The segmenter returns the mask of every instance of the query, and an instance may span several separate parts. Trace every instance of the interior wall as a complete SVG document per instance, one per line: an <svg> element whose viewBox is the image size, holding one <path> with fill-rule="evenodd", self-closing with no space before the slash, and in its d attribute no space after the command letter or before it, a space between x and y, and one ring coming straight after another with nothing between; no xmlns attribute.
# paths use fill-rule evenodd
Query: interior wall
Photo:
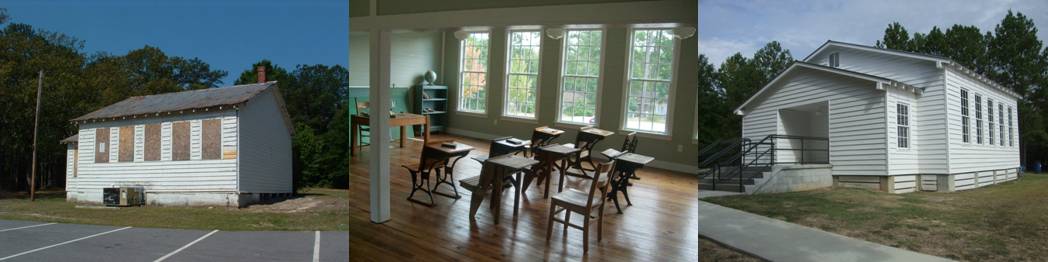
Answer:
<svg viewBox="0 0 1048 262"><path fill-rule="evenodd" d="M455 111L458 92L459 48L460 43L451 32L446 32L444 76L449 87L450 126L452 132L459 130L480 134L529 138L534 127L545 125L568 131L555 142L562 143L573 142L579 126L556 123L562 41L543 36L542 42L537 120L521 120L502 117L505 72L506 28L493 28L490 32L491 41L488 86L487 111L484 115L464 114ZM696 118L694 107L697 99L697 62L697 36L680 41L675 95L673 99L671 137L641 137L638 146L638 153L654 156L657 160L672 163L683 169L697 165L698 147L693 138ZM611 26L605 30L604 63L599 105L598 128L617 132L614 136L598 144L598 152L604 148L619 148L626 132L622 130L623 100L629 41L628 29L624 26Z"/></svg>
<svg viewBox="0 0 1048 262"><path fill-rule="evenodd" d="M427 70L433 70L440 73L442 32L434 30L426 30L424 31L401 31L393 32L391 39L391 71L392 98L395 103L393 107L393 112L410 112L414 102L411 87L421 82L423 73ZM370 41L368 32L350 32L350 51L349 72L351 76L349 80L349 103L369 101L368 96L370 61ZM394 138L399 136L399 129L394 128L391 133ZM350 114L356 114L356 107L350 107ZM438 76L438 83L442 83L442 77ZM409 132L409 137L413 135Z"/></svg>

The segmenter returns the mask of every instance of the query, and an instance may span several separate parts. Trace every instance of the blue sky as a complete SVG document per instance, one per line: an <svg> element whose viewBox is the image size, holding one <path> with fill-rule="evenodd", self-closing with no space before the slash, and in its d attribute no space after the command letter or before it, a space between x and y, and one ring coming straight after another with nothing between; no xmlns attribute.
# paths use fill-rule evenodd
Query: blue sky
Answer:
<svg viewBox="0 0 1048 262"><path fill-rule="evenodd" d="M225 0L221 1L189 0L158 1L154 0L19 0L13 1L7 0L0 6L8 9L12 22L29 24L37 28L64 33L85 41L85 52L91 54L99 51L120 55L147 45L157 46L169 55L200 58L216 69L228 71L229 75L223 79L224 85L231 85L243 70L249 69L251 64L265 58L288 69L300 64L348 65L348 2L344 0L306 0L286 1L264 0Z"/></svg>
<svg viewBox="0 0 1048 262"><path fill-rule="evenodd" d="M1048 1L1044 0L856 0L849 1L831 0L784 0L780 1L708 0L699 0L699 52L709 57L716 67L725 59L738 51L748 57L768 42L779 41L796 59L801 59L827 40L833 40L871 45L881 38L887 25L894 21L900 22L911 34L915 32L927 33L934 25L944 29L956 24L975 25L985 32L992 30L1003 18L1009 9L1021 12L1032 19L1038 28L1038 37L1048 44Z"/></svg>

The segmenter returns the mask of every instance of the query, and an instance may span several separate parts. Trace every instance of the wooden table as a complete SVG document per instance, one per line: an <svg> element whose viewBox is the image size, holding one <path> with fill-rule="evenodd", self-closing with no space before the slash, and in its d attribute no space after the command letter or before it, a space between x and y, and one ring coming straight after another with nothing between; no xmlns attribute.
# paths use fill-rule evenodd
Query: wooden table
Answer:
<svg viewBox="0 0 1048 262"><path fill-rule="evenodd" d="M492 188L492 198L490 202L494 210L495 223L497 224L500 216L501 193L506 176L516 175L516 181L522 181L522 170L540 162L529 158L510 155L503 155L496 157L487 159L485 163L494 165L496 175L494 181L494 185ZM522 191L521 186L519 185L515 187L514 209L513 214L514 218L518 216L520 198Z"/></svg>
<svg viewBox="0 0 1048 262"><path fill-rule="evenodd" d="M579 131L598 136L605 138L609 136L614 135L614 132L592 127L583 127L579 129L581 130Z"/></svg>
<svg viewBox="0 0 1048 262"><path fill-rule="evenodd" d="M611 178L612 188L608 195L608 197L612 199L619 214L623 214L617 197L617 192L622 191L628 206L632 205L629 199L627 189L629 185L629 177L642 167L654 160L653 157L632 153L623 153L614 158L615 162L615 169L612 173L618 175Z"/></svg>
<svg viewBox="0 0 1048 262"><path fill-rule="evenodd" d="M453 171L454 167L460 159L468 155L470 151L474 149L472 146L462 143L452 141L455 145L455 147L446 147L441 145L448 141L438 141L440 142L427 143L425 147L437 150L442 153L443 162L442 173L439 169L435 175L436 182L430 190L434 193L455 199L461 198L457 191L457 187L453 184L454 180ZM437 188L442 184L448 184L453 190L453 194L450 194L437 191ZM452 161L450 158L456 158Z"/></svg>
<svg viewBox="0 0 1048 262"><path fill-rule="evenodd" d="M430 133L429 128L429 120L428 116L406 113L400 113L394 115L389 121L389 126L399 126L400 132L400 147L404 148L407 137L406 126L423 125L423 141L428 142ZM356 115L352 115L351 120L350 151L350 155L353 156L359 148L360 139L358 132L359 126L369 126L369 116ZM374 139L375 135L372 135L372 139ZM384 138L386 136L379 136Z"/></svg>

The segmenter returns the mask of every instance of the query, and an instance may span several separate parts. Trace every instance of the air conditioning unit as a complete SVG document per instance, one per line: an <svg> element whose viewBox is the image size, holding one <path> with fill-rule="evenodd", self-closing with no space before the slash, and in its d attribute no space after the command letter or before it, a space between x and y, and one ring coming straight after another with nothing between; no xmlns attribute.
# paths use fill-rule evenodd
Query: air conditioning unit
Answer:
<svg viewBox="0 0 1048 262"><path fill-rule="evenodd" d="M107 206L117 206L121 207L136 206L144 205L144 190L140 187L112 187L112 188L103 188L103 203Z"/></svg>

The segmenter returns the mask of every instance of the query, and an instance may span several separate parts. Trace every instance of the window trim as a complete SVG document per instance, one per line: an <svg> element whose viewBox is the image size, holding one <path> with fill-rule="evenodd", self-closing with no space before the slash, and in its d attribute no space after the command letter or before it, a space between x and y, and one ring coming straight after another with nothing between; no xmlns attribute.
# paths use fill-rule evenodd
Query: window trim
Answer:
<svg viewBox="0 0 1048 262"><path fill-rule="evenodd" d="M677 87L680 55L681 39L671 37L673 44L673 49L671 63L671 75L669 83L665 132L661 133L653 131L627 128L626 118L628 113L629 87L632 71L630 63L632 58L633 45L634 43L633 38L636 30L670 30L673 28L664 28L656 27L652 28L646 27L634 27L627 30L627 37L628 47L626 51L624 67L626 67L622 88L622 100L620 104L622 108L619 115L619 130L646 134L650 136L672 138L674 110ZM697 142L697 130L694 138Z"/></svg>
<svg viewBox="0 0 1048 262"><path fill-rule="evenodd" d="M998 145L1002 147L1006 146L1005 145L1005 139L1004 112L1004 108L1003 103L999 101L997 104L998 106L998 118L999 140L1000 138Z"/></svg>
<svg viewBox="0 0 1048 262"><path fill-rule="evenodd" d="M561 40L559 71L557 85L556 115L554 124L564 126L574 127L589 126L599 126L601 119L600 119L602 91L605 77L605 68L607 40L607 30L603 27L586 27L570 28L565 28L564 36ZM601 31L601 45L598 74L597 79L597 85L595 97L594 123L582 123L565 121L561 119L562 113L562 108L563 88L566 66L567 37L571 31Z"/></svg>
<svg viewBox="0 0 1048 262"><path fill-rule="evenodd" d="M971 144L971 125L970 102L968 98L970 92L966 89L961 88L959 93L960 99L960 111L962 120L961 124L962 134L962 142L966 144Z"/></svg>
<svg viewBox="0 0 1048 262"><path fill-rule="evenodd" d="M540 113L540 104L542 76L543 63L542 62L542 54L544 47L545 38L541 29L515 29L511 28L506 31L505 67L504 68L505 73L503 81L503 100L501 116L507 120L521 120L525 122L536 122ZM508 110L508 103L510 91L510 77L513 73L510 67L512 55L512 34L516 32L535 32L539 33L539 48L537 60L538 67L537 71L534 75L536 79L534 102L535 106L534 112L532 117L518 116L507 114Z"/></svg>
<svg viewBox="0 0 1048 262"><path fill-rule="evenodd" d="M1013 117L1013 107L1009 104L1008 111L1008 131L1009 147L1015 147L1014 138Z"/></svg>
<svg viewBox="0 0 1048 262"><path fill-rule="evenodd" d="M910 150L912 144L911 142L912 140L910 134L911 134L910 115L909 104L897 102L896 105L896 127L897 134L896 149ZM906 123L905 125L901 124L899 120L901 116L905 116ZM906 113L905 114L901 113L902 109L905 109ZM902 128L905 128L905 132L902 132Z"/></svg>
<svg viewBox="0 0 1048 262"><path fill-rule="evenodd" d="M982 105L982 95L976 93L974 95L975 101L974 105L976 106L975 111L975 115L976 121L975 125L976 131L976 144L982 145L984 141L983 136L982 121L983 123L982 112L983 110L981 109Z"/></svg>
<svg viewBox="0 0 1048 262"><path fill-rule="evenodd" d="M478 111L462 110L463 90L463 81L464 66L465 51L464 40L459 40L458 71L458 79L455 103L455 114L470 114L472 115L486 117L489 109L489 94L491 69L491 62L492 58L491 53L491 46L492 34L490 30L477 30L475 31L468 31L468 34L484 33L488 35L488 43L486 52L488 53L488 66L485 68L484 75L485 84L483 88L485 92L484 102L484 110Z"/></svg>
<svg viewBox="0 0 1048 262"><path fill-rule="evenodd" d="M998 134L995 134L994 129L995 124L994 117L993 98L987 98L987 117L988 133L987 131L988 137L988 143L991 147L995 145L995 136Z"/></svg>

